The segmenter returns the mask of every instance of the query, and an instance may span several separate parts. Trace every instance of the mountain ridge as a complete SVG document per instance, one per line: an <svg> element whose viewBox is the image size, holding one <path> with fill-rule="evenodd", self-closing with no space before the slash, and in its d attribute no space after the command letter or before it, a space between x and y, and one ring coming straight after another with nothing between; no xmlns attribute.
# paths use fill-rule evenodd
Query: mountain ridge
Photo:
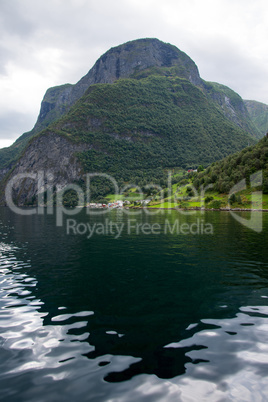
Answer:
<svg viewBox="0 0 268 402"><path fill-rule="evenodd" d="M174 46L155 39L146 38L125 43L109 50L99 58L92 68L76 85L68 84L48 89L43 100L37 121L32 131L24 134L9 148L0 152L0 163L3 180L2 185L22 166L27 170L36 164L38 157L38 137L52 134L65 137L67 141L83 144L79 155L73 157L74 164L81 165L72 179L81 180L81 172L99 169L112 169L117 176L120 169L126 173L119 175L120 180L131 178L130 169L126 170L125 165L134 166L140 175L145 166L152 177L152 169L164 168L172 164L182 166L191 163L210 163L244 147L263 135L250 119L249 113L241 97L230 89L220 84L207 82L201 79L196 65L189 57ZM63 177L69 178L67 165L61 170L54 164L53 173L64 186ZM27 147L35 148L35 163L27 161ZM122 148L128 156L128 161L120 156ZM25 190L21 202L29 201ZM153 166L151 171L147 162ZM146 162L145 154L149 155ZM133 165L134 159L138 162Z"/></svg>
<svg viewBox="0 0 268 402"><path fill-rule="evenodd" d="M208 168L201 172L196 174L193 181L193 185L198 189L201 185L210 186L210 191L217 191L218 193L227 194L238 184L245 180L245 184L250 188L250 177L261 172L261 183L258 185L264 194L268 194L268 135L266 135L256 144L246 148L223 159L211 164Z"/></svg>
<svg viewBox="0 0 268 402"><path fill-rule="evenodd" d="M187 68L184 74L188 75L188 79L196 85L202 85L197 66L186 54L170 44L166 44L155 38L146 38L124 43L125 44L113 47L102 55L96 62L86 75L81 78L77 83L73 85L69 84L61 86L49 88L46 93L42 102L40 113L34 128L40 129L41 123L46 119L50 124L49 109L46 111L47 104L55 104L62 107L62 115L82 96L91 85L100 83L107 84L112 83L121 78L130 78L132 74L146 69L153 66L166 67L170 67L177 64L182 67L182 60L184 60ZM50 98L54 98L52 103Z"/></svg>
<svg viewBox="0 0 268 402"><path fill-rule="evenodd" d="M248 121L250 118L241 97L238 114L235 112L237 104L233 107L225 107L223 98L230 100L228 96L223 96L222 89L234 92L228 88L216 83L217 89L214 83L207 82L201 79L196 65L189 56L172 45L162 42L155 38L146 38L132 41L112 48L103 54L96 62L86 75L81 78L76 84L65 84L50 88L46 92L42 101L40 111L36 122L32 130L23 134L10 146L0 151L0 169L5 168L8 164L13 162L27 143L29 138L33 136L66 113L70 108L85 92L89 86L95 83L112 83L119 77L135 76L139 72L145 71L148 66L159 66L163 67L173 65L179 60L180 71L176 71L176 75L188 78L193 83L201 88L218 103L228 119L234 122L240 127L244 128L259 140L266 132L260 132L260 128ZM122 59L121 63L123 67L118 66L119 55L123 54L127 60L127 55L131 56L127 67ZM134 55L140 54L140 48L148 49L145 53L143 49L142 59L135 59ZM148 56L147 53L154 54L154 48L159 53L158 57ZM186 63L186 70L183 66L182 60ZM107 66L106 64L109 57L111 59ZM240 112L244 106L242 117ZM211 85L215 86L211 92ZM163 54L161 54L161 49L164 49ZM237 119L237 114L241 115Z"/></svg>
<svg viewBox="0 0 268 402"><path fill-rule="evenodd" d="M178 66L181 70L177 73L192 80L196 84L203 85L196 65L186 54L170 44L165 43L155 38L144 38L142 39L134 40L112 48L103 54L96 62L86 75L81 78L76 84L65 84L50 88L47 90L41 103L40 111L36 122L32 130L23 134L11 146L0 151L0 170L6 167L14 162L27 143L29 139L48 126L53 122L68 112L71 107L85 92L92 85L98 83L112 83L118 79L130 76L149 67L156 66L162 67L174 65L178 62ZM183 63L187 65L183 69Z"/></svg>
<svg viewBox="0 0 268 402"><path fill-rule="evenodd" d="M244 102L246 106L251 119L260 132L266 134L268 130L268 105L264 104L264 103L252 100L244 100Z"/></svg>

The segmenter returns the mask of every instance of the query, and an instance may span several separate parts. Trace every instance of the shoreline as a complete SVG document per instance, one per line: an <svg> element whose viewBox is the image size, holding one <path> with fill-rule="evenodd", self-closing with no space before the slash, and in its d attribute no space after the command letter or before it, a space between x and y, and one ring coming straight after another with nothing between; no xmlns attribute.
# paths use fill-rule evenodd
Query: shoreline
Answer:
<svg viewBox="0 0 268 402"><path fill-rule="evenodd" d="M189 211L198 211L202 212L203 211L232 212L268 212L268 209L263 209L241 208L211 208L195 207L189 208L167 207L158 207L156 208L148 206L143 207L141 206L136 206L138 207L131 206L116 208L112 208L106 207L100 208L85 206L79 206L73 207L82 209L87 208L87 209L114 210L120 209L135 210L141 210L145 209L154 211L155 210L166 210ZM23 205L18 205L17 208L28 209L32 208L36 208L39 206L35 205L31 205L27 206ZM40 207L45 209L51 207L46 205L43 205ZM0 207L9 208L7 205L0 205ZM69 208L69 209L73 209L73 208Z"/></svg>
<svg viewBox="0 0 268 402"><path fill-rule="evenodd" d="M168 210L187 211L209 211L228 212L235 212L233 211L240 212L252 212L250 211L257 212L268 212L268 209L262 209L242 208L207 208L195 207L189 208L163 207L155 208L148 206L150 207L129 207L129 209L140 209L159 210Z"/></svg>

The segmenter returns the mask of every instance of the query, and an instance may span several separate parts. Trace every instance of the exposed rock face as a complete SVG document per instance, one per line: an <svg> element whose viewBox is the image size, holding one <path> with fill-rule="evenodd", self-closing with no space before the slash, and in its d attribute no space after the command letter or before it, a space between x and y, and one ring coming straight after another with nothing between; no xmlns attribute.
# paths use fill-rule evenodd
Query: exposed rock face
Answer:
<svg viewBox="0 0 268 402"><path fill-rule="evenodd" d="M71 100L71 95L73 86L70 84L59 86L48 89L41 104L41 107L37 122L36 123L33 130L35 133L41 130L53 121L60 117L65 113L72 103Z"/></svg>
<svg viewBox="0 0 268 402"><path fill-rule="evenodd" d="M54 133L49 133L40 136L33 140L26 150L23 156L21 157L12 173L12 177L20 175L24 175L28 173L36 175L36 179L26 178L22 178L15 181L12 187L14 192L13 195L15 200L17 199L19 205L23 205L26 203L31 203L33 199L36 195L44 190L42 185L38 187L38 178L43 177L45 186L47 184L52 188L56 185L58 190L63 188L68 184L75 182L82 176L83 172L75 153L90 149L93 147L87 144L75 144L69 141L65 138Z"/></svg>
<svg viewBox="0 0 268 402"><path fill-rule="evenodd" d="M262 138L262 135L258 128L254 123L250 116L245 103L241 97L235 92L229 88L225 86L218 83L205 82L205 86L204 87L207 94L213 101L214 103L219 105L220 109L223 113L226 118L237 125L239 127L245 130L258 139Z"/></svg>
<svg viewBox="0 0 268 402"><path fill-rule="evenodd" d="M252 120L255 124L261 133L262 136L266 134L268 131L268 105L264 104L260 102L249 100L244 100L244 102L246 106L250 116Z"/></svg>
<svg viewBox="0 0 268 402"><path fill-rule="evenodd" d="M0 182L2 180L9 171L9 168L4 168L6 169L1 169L0 172Z"/></svg>
<svg viewBox="0 0 268 402"><path fill-rule="evenodd" d="M180 71L178 75L189 80L193 85L203 86L196 64L185 54L174 46L162 42L157 39L148 39L150 38L132 41L119 46L112 48L99 58L93 67L77 84L73 85L69 84L48 89L42 102L39 116L34 129L36 133L69 110L72 105L83 95L90 85L100 83L111 83L120 78L129 78L133 74L151 67L166 67L177 66Z"/></svg>

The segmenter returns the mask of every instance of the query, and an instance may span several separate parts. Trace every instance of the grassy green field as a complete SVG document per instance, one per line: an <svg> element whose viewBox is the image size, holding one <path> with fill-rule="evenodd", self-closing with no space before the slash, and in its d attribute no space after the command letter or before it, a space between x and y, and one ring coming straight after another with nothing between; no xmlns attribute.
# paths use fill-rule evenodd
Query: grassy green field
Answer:
<svg viewBox="0 0 268 402"><path fill-rule="evenodd" d="M227 208L231 207L233 209L239 208L240 209L268 209L268 194L262 194L261 198L258 198L257 202L252 201L252 195L250 190L245 190L236 194L237 200L229 203L229 196L226 194L220 194L214 191L208 192L202 196L200 195L191 197L187 196L187 187L189 187L189 183L180 187L176 184L172 185L171 189L171 194L167 197L161 199L159 194L152 198L147 207L152 209L163 208L180 208L184 209L201 208L212 209ZM130 206L135 207L141 207L142 203L137 201L148 198L145 196L141 197L141 194L135 192L135 188L129 190L127 195L125 194L121 195L111 194L106 197L107 203L116 200L127 200L131 203ZM210 197L210 201L206 202L206 197Z"/></svg>

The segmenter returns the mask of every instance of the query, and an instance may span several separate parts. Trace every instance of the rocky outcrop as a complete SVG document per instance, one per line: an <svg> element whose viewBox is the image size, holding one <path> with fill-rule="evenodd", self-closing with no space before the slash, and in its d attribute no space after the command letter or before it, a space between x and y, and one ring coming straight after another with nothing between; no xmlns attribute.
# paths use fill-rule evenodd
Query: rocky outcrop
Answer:
<svg viewBox="0 0 268 402"><path fill-rule="evenodd" d="M46 187L59 190L63 188L67 185L75 182L81 178L83 171L81 166L76 156L76 152L81 152L93 148L88 144L76 144L63 137L51 132L45 135L41 135L34 139L30 144L12 172L12 178L19 178L12 181L13 199L20 205L31 204L39 193L42 193ZM27 177L27 174L32 175L32 178ZM37 181L42 177L42 183Z"/></svg>
<svg viewBox="0 0 268 402"><path fill-rule="evenodd" d="M204 88L206 93L209 98L213 100L214 104L218 104L221 111L228 120L234 123L239 127L247 131L254 137L258 139L262 138L262 135L259 129L252 120L245 103L241 97L235 92L229 88L225 86L218 83L212 82L204 82Z"/></svg>
<svg viewBox="0 0 268 402"><path fill-rule="evenodd" d="M3 168L5 169L1 169L0 172L0 182L2 180L9 171L9 168Z"/></svg>
<svg viewBox="0 0 268 402"><path fill-rule="evenodd" d="M264 104L260 102L249 100L244 100L244 102L247 108L249 114L252 120L259 130L262 136L264 136L268 131L268 105Z"/></svg>
<svg viewBox="0 0 268 402"><path fill-rule="evenodd" d="M48 89L41 104L40 112L36 123L33 129L33 134L39 131L48 126L52 122L56 120L60 117L69 109L72 102L72 89L73 87L70 83L65 85L59 86Z"/></svg>
<svg viewBox="0 0 268 402"><path fill-rule="evenodd" d="M164 43L156 39L149 39L141 39L125 43L125 44L112 48L100 57L92 68L77 84L73 85L69 84L48 89L42 101L40 113L33 131L37 132L44 128L68 111L73 104L80 98L91 85L101 83L112 83L120 78L129 78L134 74L152 67L167 67L178 66L178 76L185 78L195 85L202 86L203 84L196 65L186 54L170 44Z"/></svg>

